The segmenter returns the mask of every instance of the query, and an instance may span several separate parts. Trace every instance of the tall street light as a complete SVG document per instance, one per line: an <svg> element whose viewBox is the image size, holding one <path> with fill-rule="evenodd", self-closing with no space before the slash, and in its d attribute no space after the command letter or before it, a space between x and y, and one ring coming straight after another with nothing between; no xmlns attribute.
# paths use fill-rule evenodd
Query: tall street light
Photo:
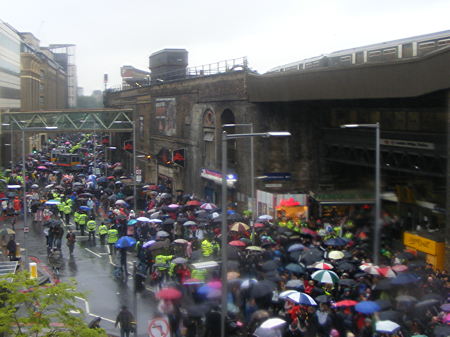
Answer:
<svg viewBox="0 0 450 337"><path fill-rule="evenodd" d="M255 231L254 224L256 211L255 188L255 178L254 173L255 175L254 162L254 137L250 137L250 176L251 182L250 186L251 190L251 217L250 222L252 233L252 243L254 244L255 235ZM225 124L221 127L233 127L240 126L249 127L251 135L254 132L253 123L239 123L235 124Z"/></svg>
<svg viewBox="0 0 450 337"><path fill-rule="evenodd" d="M222 286L221 309L221 337L226 337L226 327L227 305L227 273L228 269L227 242L228 233L227 214L227 169L227 140L242 138L265 137L263 138L272 137L280 137L291 136L290 132L275 132L253 133L233 134L229 134L225 131L223 131L222 136L222 187L222 206L221 204L222 212L221 241L222 272L221 276Z"/></svg>
<svg viewBox="0 0 450 337"><path fill-rule="evenodd" d="M22 137L22 166L23 188L23 211L24 233L24 239L25 259L25 263L29 262L28 261L27 241L26 237L27 233L25 229L28 225L27 212L27 199L26 195L27 191L26 184L26 167L25 162L26 164L25 145L25 131L46 131L58 129L58 126L49 126L47 127L24 127L21 129Z"/></svg>
<svg viewBox="0 0 450 337"><path fill-rule="evenodd" d="M381 210L380 187L380 125L378 122L374 124L349 124L341 125L341 128L368 128L375 129L376 142L375 145L375 204L374 227L374 232L373 255L373 260L374 264L378 265L379 261L380 241L381 223L380 214Z"/></svg>

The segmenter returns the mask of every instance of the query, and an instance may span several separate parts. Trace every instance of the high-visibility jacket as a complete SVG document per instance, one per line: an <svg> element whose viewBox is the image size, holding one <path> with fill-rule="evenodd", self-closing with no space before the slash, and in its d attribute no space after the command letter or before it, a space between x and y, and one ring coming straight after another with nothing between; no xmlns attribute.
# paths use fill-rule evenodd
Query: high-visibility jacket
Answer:
<svg viewBox="0 0 450 337"><path fill-rule="evenodd" d="M293 222L289 220L287 223L287 228L291 230L294 228L294 223Z"/></svg>
<svg viewBox="0 0 450 337"><path fill-rule="evenodd" d="M58 210L61 212L63 212L65 204L66 203L64 203L59 200L60 202L57 206Z"/></svg>
<svg viewBox="0 0 450 337"><path fill-rule="evenodd" d="M206 239L202 241L201 246L202 255L205 257L208 257L212 255L214 251L214 248L212 244L209 240Z"/></svg>
<svg viewBox="0 0 450 337"><path fill-rule="evenodd" d="M98 227L98 231L99 235L104 235L108 233L108 229L106 225L103 224Z"/></svg>
<svg viewBox="0 0 450 337"><path fill-rule="evenodd" d="M75 224L78 224L79 222L80 213L77 211L75 211L74 214L74 220Z"/></svg>
<svg viewBox="0 0 450 337"><path fill-rule="evenodd" d="M88 218L87 214L81 213L79 216L79 224L82 225L86 225L87 220Z"/></svg>
<svg viewBox="0 0 450 337"><path fill-rule="evenodd" d="M71 205L66 203L65 205L64 203L63 210L64 214L70 214L72 212L72 208Z"/></svg>
<svg viewBox="0 0 450 337"><path fill-rule="evenodd" d="M89 220L86 225L87 225L88 232L89 231L95 231L96 229L96 224L95 220Z"/></svg>
<svg viewBox="0 0 450 337"><path fill-rule="evenodd" d="M281 227L286 227L287 226L286 222L282 221L281 221L277 224Z"/></svg>
<svg viewBox="0 0 450 337"><path fill-rule="evenodd" d="M173 259L173 255L157 255L155 258L155 265L158 269L159 270L165 270L169 268L168 262L172 260Z"/></svg>
<svg viewBox="0 0 450 337"><path fill-rule="evenodd" d="M70 204L68 205L73 206L73 199L72 198L68 198L66 201L66 204Z"/></svg>
<svg viewBox="0 0 450 337"><path fill-rule="evenodd" d="M205 281L207 273L207 270L205 269L193 269L191 275L192 278L197 279L203 281Z"/></svg>
<svg viewBox="0 0 450 337"><path fill-rule="evenodd" d="M117 242L119 233L118 234L118 230L114 228L110 228L107 232L107 243L110 244L115 244L113 243Z"/></svg>

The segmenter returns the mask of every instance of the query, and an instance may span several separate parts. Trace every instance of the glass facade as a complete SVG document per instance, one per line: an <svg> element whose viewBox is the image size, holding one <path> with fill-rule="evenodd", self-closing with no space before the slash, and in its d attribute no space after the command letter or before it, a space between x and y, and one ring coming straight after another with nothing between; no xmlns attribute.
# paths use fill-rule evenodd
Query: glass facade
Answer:
<svg viewBox="0 0 450 337"><path fill-rule="evenodd" d="M17 32L16 32L6 24L0 21L0 110L19 109L21 105L20 102L20 38Z"/></svg>

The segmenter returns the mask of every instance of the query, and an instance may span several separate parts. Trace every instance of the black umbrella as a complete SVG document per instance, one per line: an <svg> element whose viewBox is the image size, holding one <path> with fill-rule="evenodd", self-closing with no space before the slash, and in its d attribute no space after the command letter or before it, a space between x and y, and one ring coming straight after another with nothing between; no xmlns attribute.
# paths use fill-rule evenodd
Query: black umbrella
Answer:
<svg viewBox="0 0 450 337"><path fill-rule="evenodd" d="M187 307L187 310L186 310L189 317L198 318L202 317L204 315L211 309L209 305L207 303L203 303L201 304L195 305L191 305Z"/></svg>
<svg viewBox="0 0 450 337"><path fill-rule="evenodd" d="M253 285L250 292L250 296L254 298L260 298L271 294L273 290L276 286L274 283L266 280L257 283Z"/></svg>
<svg viewBox="0 0 450 337"><path fill-rule="evenodd" d="M383 279L376 283L374 290L388 290L392 288L392 285L389 279L385 278L387 279Z"/></svg>
<svg viewBox="0 0 450 337"><path fill-rule="evenodd" d="M356 285L356 281L352 279L340 279L338 282L340 285L348 287L352 287Z"/></svg>
<svg viewBox="0 0 450 337"><path fill-rule="evenodd" d="M433 306L438 307L439 307L441 303L442 302L436 299L428 299L416 303L415 305L415 309L418 310L424 310L433 307Z"/></svg>
<svg viewBox="0 0 450 337"><path fill-rule="evenodd" d="M401 313L397 311L391 310L386 310L388 311L383 311L379 312L379 316L380 320L389 320L393 321L397 323L401 323L402 319L401 318Z"/></svg>
<svg viewBox="0 0 450 337"><path fill-rule="evenodd" d="M333 299L330 296L326 295L320 295L315 298L316 302L321 303L328 303Z"/></svg>
<svg viewBox="0 0 450 337"><path fill-rule="evenodd" d="M227 216L227 220L231 222L241 221L242 220L242 216L236 213L232 214L231 214Z"/></svg>
<svg viewBox="0 0 450 337"><path fill-rule="evenodd" d="M227 245L227 250L228 258L231 260L238 260L239 258L239 253L237 248L233 246Z"/></svg>
<svg viewBox="0 0 450 337"><path fill-rule="evenodd" d="M230 260L228 262L228 271L239 271L239 263L238 261Z"/></svg>
<svg viewBox="0 0 450 337"><path fill-rule="evenodd" d="M168 218L163 221L163 225L173 225L175 222L175 220L171 218Z"/></svg>
<svg viewBox="0 0 450 337"><path fill-rule="evenodd" d="M434 293L430 293L425 295L421 298L421 301L432 299L435 299L439 301L442 301L442 296L438 294Z"/></svg>
<svg viewBox="0 0 450 337"><path fill-rule="evenodd" d="M380 306L381 310L385 310L390 309L392 305L390 300L387 300L379 299L375 301L379 306Z"/></svg>
<svg viewBox="0 0 450 337"><path fill-rule="evenodd" d="M289 254L289 260L293 262L295 262L299 261L299 259L302 253L301 251L294 251Z"/></svg>
<svg viewBox="0 0 450 337"><path fill-rule="evenodd" d="M347 261L341 261L343 262L339 262L336 267L339 271L346 272L353 272L356 268L357 267L353 264Z"/></svg>
<svg viewBox="0 0 450 337"><path fill-rule="evenodd" d="M400 253L396 256L400 259L411 260L415 258L415 255L409 252L404 252Z"/></svg>
<svg viewBox="0 0 450 337"><path fill-rule="evenodd" d="M310 249L302 254L300 258L300 261L304 262L306 265L310 265L314 263L323 259L323 251L319 250L320 249L312 248L314 249Z"/></svg>
<svg viewBox="0 0 450 337"><path fill-rule="evenodd" d="M277 263L274 261L272 260L264 262L261 266L261 269L264 271L270 271L275 270L279 267Z"/></svg>
<svg viewBox="0 0 450 337"><path fill-rule="evenodd" d="M276 271L270 271L266 273L265 272L263 277L266 281L267 280L274 282L279 282L281 279L279 273Z"/></svg>
<svg viewBox="0 0 450 337"><path fill-rule="evenodd" d="M168 245L170 245L168 240L163 240L165 241L158 241L149 247L149 250L152 251L165 248L170 246Z"/></svg>

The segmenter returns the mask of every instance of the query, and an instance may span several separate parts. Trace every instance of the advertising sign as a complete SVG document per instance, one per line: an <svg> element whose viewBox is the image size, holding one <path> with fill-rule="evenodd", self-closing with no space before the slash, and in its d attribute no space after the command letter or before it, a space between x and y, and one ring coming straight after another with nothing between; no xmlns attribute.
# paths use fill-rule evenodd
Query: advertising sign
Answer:
<svg viewBox="0 0 450 337"><path fill-rule="evenodd" d="M176 98L156 98L155 103L155 113L156 131L160 134L167 136L174 136L176 133Z"/></svg>

